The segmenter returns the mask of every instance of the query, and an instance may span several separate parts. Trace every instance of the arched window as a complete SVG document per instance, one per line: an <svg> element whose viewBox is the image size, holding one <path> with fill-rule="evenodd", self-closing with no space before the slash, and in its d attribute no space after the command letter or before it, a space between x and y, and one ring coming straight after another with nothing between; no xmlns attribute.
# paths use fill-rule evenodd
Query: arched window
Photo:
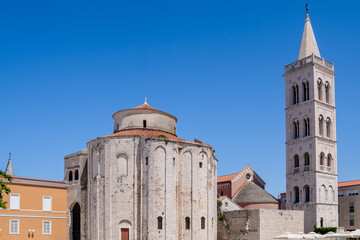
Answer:
<svg viewBox="0 0 360 240"><path fill-rule="evenodd" d="M292 90L293 100L293 104L295 104L299 103L299 93L298 86L296 83L294 86L293 84Z"/></svg>
<svg viewBox="0 0 360 240"><path fill-rule="evenodd" d="M310 136L310 122L309 118L305 118L304 121L304 136Z"/></svg>
<svg viewBox="0 0 360 240"><path fill-rule="evenodd" d="M117 159L118 176L128 176L128 159L126 155L121 154L121 155L118 156Z"/></svg>
<svg viewBox="0 0 360 240"><path fill-rule="evenodd" d="M326 102L329 103L330 103L330 86L328 82L326 82L325 85L325 90Z"/></svg>
<svg viewBox="0 0 360 240"><path fill-rule="evenodd" d="M304 198L305 202L310 202L310 189L308 185L307 185L305 186L304 187Z"/></svg>
<svg viewBox="0 0 360 240"><path fill-rule="evenodd" d="M147 126L147 121L145 120L143 120L143 127L146 128Z"/></svg>
<svg viewBox="0 0 360 240"><path fill-rule="evenodd" d="M223 192L222 190L220 195L223 196L224 195Z"/></svg>
<svg viewBox="0 0 360 240"><path fill-rule="evenodd" d="M321 153L320 156L320 165L324 165L324 153Z"/></svg>
<svg viewBox="0 0 360 240"><path fill-rule="evenodd" d="M202 168L203 163L201 162L199 162L199 168Z"/></svg>
<svg viewBox="0 0 360 240"><path fill-rule="evenodd" d="M158 223L158 229L162 229L163 227L163 219L160 215L157 219Z"/></svg>
<svg viewBox="0 0 360 240"><path fill-rule="evenodd" d="M191 218L187 217L185 219L185 229L190 229L190 219Z"/></svg>
<svg viewBox="0 0 360 240"><path fill-rule="evenodd" d="M299 201L299 188L298 187L294 187L294 203L298 203Z"/></svg>
<svg viewBox="0 0 360 240"><path fill-rule="evenodd" d="M321 102L322 98L322 80L319 78L317 82L318 86L318 98Z"/></svg>
<svg viewBox="0 0 360 240"><path fill-rule="evenodd" d="M319 135L322 136L323 136L323 117L321 114L319 117Z"/></svg>
<svg viewBox="0 0 360 240"><path fill-rule="evenodd" d="M73 172L71 170L69 173L69 182L72 181L73 181Z"/></svg>
<svg viewBox="0 0 360 240"><path fill-rule="evenodd" d="M309 166L310 164L310 160L309 153L306 152L304 155L304 166Z"/></svg>
<svg viewBox="0 0 360 240"><path fill-rule="evenodd" d="M78 170L76 170L75 169L74 180L78 180L79 178L79 174Z"/></svg>
<svg viewBox="0 0 360 240"><path fill-rule="evenodd" d="M201 217L201 229L205 229L205 217Z"/></svg>
<svg viewBox="0 0 360 240"><path fill-rule="evenodd" d="M331 136L331 131L330 133L331 127L331 122L330 118L327 118L326 123L326 129L327 137L330 138Z"/></svg>
<svg viewBox="0 0 360 240"><path fill-rule="evenodd" d="M327 166L330 167L331 165L332 158L331 154L328 154L327 159Z"/></svg>
<svg viewBox="0 0 360 240"><path fill-rule="evenodd" d="M296 154L294 157L294 168L298 168L299 166L299 156Z"/></svg>
<svg viewBox="0 0 360 240"><path fill-rule="evenodd" d="M304 81L303 84L303 101L305 101L309 100L309 83L308 81Z"/></svg>
<svg viewBox="0 0 360 240"><path fill-rule="evenodd" d="M295 139L299 138L299 121L297 120L296 119L293 123L294 136L294 140Z"/></svg>
<svg viewBox="0 0 360 240"><path fill-rule="evenodd" d="M323 227L324 223L323 225L323 218L320 218L320 227Z"/></svg>

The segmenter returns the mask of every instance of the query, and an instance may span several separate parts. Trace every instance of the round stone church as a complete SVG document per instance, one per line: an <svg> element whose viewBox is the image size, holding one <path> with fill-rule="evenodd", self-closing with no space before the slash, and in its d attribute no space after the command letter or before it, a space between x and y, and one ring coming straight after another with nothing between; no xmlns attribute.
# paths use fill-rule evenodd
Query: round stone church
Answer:
<svg viewBox="0 0 360 240"><path fill-rule="evenodd" d="M114 124L114 132L107 136L94 139L87 143L87 149L65 156L65 179L68 184L68 239L86 239L99 240L108 239L125 240L146 239L150 240L157 239L216 239L217 233L217 206L216 202L217 184L217 160L212 146L198 140L190 141L179 138L176 133L177 118L171 114L155 109L145 102L142 106L119 111L113 114Z"/></svg>

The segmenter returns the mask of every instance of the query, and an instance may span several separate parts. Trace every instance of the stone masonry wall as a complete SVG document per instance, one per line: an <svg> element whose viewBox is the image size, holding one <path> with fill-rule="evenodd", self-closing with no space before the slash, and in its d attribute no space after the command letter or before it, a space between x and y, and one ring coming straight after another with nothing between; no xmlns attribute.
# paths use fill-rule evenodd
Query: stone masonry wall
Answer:
<svg viewBox="0 0 360 240"><path fill-rule="evenodd" d="M227 230L223 221L218 221L218 240L271 240L275 236L279 235L285 232L290 232L294 233L299 232L303 232L304 228L304 216L303 211L274 210L272 209L255 209L253 210L241 210L224 213L227 225L229 223L229 230Z"/></svg>

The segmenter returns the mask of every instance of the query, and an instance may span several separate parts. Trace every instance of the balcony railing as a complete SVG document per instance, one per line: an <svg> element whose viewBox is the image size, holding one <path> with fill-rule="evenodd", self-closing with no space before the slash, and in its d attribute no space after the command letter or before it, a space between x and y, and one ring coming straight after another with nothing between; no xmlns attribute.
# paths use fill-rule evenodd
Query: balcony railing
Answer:
<svg viewBox="0 0 360 240"><path fill-rule="evenodd" d="M312 54L312 55L302 59L290 64L285 66L285 73L301 67L306 64L313 62L320 65L325 67L331 70L334 70L334 64L327 61L322 58L316 56Z"/></svg>

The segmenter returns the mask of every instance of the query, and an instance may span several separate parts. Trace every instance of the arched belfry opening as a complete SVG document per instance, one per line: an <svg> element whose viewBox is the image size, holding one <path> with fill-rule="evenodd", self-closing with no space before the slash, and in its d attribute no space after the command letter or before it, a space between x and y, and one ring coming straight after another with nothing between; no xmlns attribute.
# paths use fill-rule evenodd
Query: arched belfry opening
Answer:
<svg viewBox="0 0 360 240"><path fill-rule="evenodd" d="M81 232L80 225L81 227L80 209L80 205L77 203L76 202L72 210L71 211L71 221L72 225L71 228L72 232L71 234L72 240L80 240L81 238Z"/></svg>

